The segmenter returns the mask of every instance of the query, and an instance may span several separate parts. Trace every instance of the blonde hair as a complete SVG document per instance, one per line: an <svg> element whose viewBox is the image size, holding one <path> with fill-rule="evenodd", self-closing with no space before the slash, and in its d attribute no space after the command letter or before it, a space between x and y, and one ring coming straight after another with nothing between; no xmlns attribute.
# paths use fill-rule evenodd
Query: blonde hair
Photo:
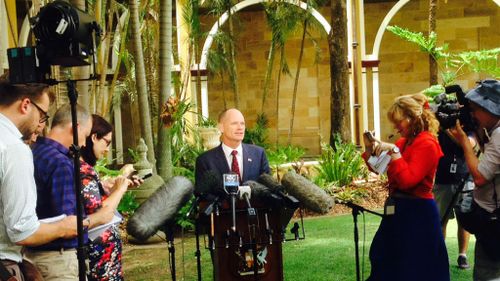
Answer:
<svg viewBox="0 0 500 281"><path fill-rule="evenodd" d="M423 131L428 131L435 135L437 135L439 124L433 112L428 108L428 98L423 94L420 93L416 94L400 96L396 98L393 105L389 109L387 113L388 119L395 124L405 119L409 119L409 128L411 133L409 138L413 138Z"/></svg>

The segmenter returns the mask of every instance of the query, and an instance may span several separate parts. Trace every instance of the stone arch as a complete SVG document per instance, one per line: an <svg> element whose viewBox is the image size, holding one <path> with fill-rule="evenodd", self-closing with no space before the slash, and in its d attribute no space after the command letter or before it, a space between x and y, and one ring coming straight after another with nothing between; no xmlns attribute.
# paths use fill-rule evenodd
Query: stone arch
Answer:
<svg viewBox="0 0 500 281"><path fill-rule="evenodd" d="M400 0L394 5L384 18L377 31L373 46L372 53L367 55L366 58L369 60L378 61L381 43L387 27L393 18L410 0ZM372 72L372 85L373 111L374 127L375 131L379 132L381 131L380 124L380 106L379 108L380 95L379 91L380 91L378 67L373 67ZM491 0L499 6L500 6L500 0Z"/></svg>
<svg viewBox="0 0 500 281"><path fill-rule="evenodd" d="M202 53L199 65L200 69L206 69L208 56L208 52L213 42L213 37L217 32L220 26L221 26L226 22L229 17L229 13L225 12L217 21L212 27L203 46ZM249 6L255 5L261 3L267 2L267 0L246 0L234 5L231 9L231 13L233 14ZM311 13L316 20L322 25L326 33L329 34L331 30L331 27L327 20L315 9L311 9ZM297 6L305 10L308 10L308 5L302 1L292 0L284 0L284 2Z"/></svg>
<svg viewBox="0 0 500 281"><path fill-rule="evenodd" d="M400 11L402 7L404 7L411 0L401 0L397 2L387 14L384 18L377 32L374 42L372 54L370 55L372 59L378 59L378 57L383 36L385 32L387 27L392 19L396 14L396 13ZM495 3L499 6L500 6L500 0L491 0Z"/></svg>

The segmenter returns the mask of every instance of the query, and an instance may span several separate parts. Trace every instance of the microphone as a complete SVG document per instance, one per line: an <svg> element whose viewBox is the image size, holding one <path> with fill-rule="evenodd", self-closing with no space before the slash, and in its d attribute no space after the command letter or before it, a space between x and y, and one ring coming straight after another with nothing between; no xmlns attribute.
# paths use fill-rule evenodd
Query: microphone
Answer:
<svg viewBox="0 0 500 281"><path fill-rule="evenodd" d="M197 181L195 187L195 196L200 198L209 202L204 209L199 212L207 216L213 213L216 209L216 205L218 204L221 197L225 197L225 193L222 184L222 179L221 174L213 170L208 170L210 171L205 172L201 179L202 180Z"/></svg>
<svg viewBox="0 0 500 281"><path fill-rule="evenodd" d="M253 219L255 218L257 214L255 208L252 207L251 204L250 200L251 196L251 187L247 185L241 185L243 186L239 186L238 189L239 199L242 199L246 202L247 206L247 214L249 219Z"/></svg>
<svg viewBox="0 0 500 281"><path fill-rule="evenodd" d="M187 203L193 194L194 186L190 180L181 176L177 176L172 178L167 182L156 190L147 200L143 202L130 218L128 221L127 228L128 233L140 241L145 241L169 221L173 220L178 211Z"/></svg>
<svg viewBox="0 0 500 281"><path fill-rule="evenodd" d="M326 192L316 185L307 179L302 176L290 171L283 176L282 183L286 191L293 196L300 200L300 201L304 207L312 211L322 214L326 214L332 208L334 204L334 200Z"/></svg>
<svg viewBox="0 0 500 281"><path fill-rule="evenodd" d="M280 216L280 224L283 230L288 225L300 203L295 197L286 194L281 191L283 189L275 179L271 176L267 174L263 174L259 177L259 181L263 180L269 184L269 186L253 181L248 181L244 184L250 185L252 189L252 196L255 196L256 198L260 198L267 204L272 206L276 206L279 208ZM274 186L274 188L268 187L270 186Z"/></svg>
<svg viewBox="0 0 500 281"><path fill-rule="evenodd" d="M300 202L293 196L284 193L284 187L272 176L268 174L264 173L259 176L258 181L267 187L273 192L278 194L283 198L284 202L287 207L295 209L299 207Z"/></svg>
<svg viewBox="0 0 500 281"><path fill-rule="evenodd" d="M225 194L222 184L222 179L221 174L213 170L209 170L203 174L201 180L196 181L194 194L197 196L202 197L213 195L221 195Z"/></svg>
<svg viewBox="0 0 500 281"><path fill-rule="evenodd" d="M247 181L242 184L245 185L250 186L251 190L251 195L253 198L265 200L263 201L267 202L265 203L282 205L283 201L281 197L274 193L272 191L270 188L258 182L250 180Z"/></svg>
<svg viewBox="0 0 500 281"><path fill-rule="evenodd" d="M236 232L236 208L235 210L236 202L236 195L238 194L239 180L238 174L234 173L229 173L231 174L223 174L223 186L224 190L227 194L231 196L231 200L232 220L232 225L231 229L235 232Z"/></svg>

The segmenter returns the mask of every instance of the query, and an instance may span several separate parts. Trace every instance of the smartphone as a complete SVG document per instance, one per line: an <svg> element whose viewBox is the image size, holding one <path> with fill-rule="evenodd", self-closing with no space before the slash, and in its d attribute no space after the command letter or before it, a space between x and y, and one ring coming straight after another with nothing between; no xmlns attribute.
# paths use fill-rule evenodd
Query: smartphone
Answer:
<svg viewBox="0 0 500 281"><path fill-rule="evenodd" d="M364 132L364 136L371 142L375 142L375 139L373 135L373 132L367 130L367 131Z"/></svg>
<svg viewBox="0 0 500 281"><path fill-rule="evenodd" d="M152 173L149 173L142 176L138 176L138 172L136 171L132 172L128 177L128 179L133 179L134 176L137 176L138 179L144 180L152 176Z"/></svg>

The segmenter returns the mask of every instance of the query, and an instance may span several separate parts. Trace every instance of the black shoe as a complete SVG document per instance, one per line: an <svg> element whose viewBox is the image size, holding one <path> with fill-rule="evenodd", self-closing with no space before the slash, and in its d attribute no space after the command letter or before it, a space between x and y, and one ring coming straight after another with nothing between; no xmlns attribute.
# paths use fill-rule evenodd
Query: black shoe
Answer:
<svg viewBox="0 0 500 281"><path fill-rule="evenodd" d="M468 262L467 257L465 256L460 255L457 260L458 266L461 269L469 269L470 267L469 263Z"/></svg>

